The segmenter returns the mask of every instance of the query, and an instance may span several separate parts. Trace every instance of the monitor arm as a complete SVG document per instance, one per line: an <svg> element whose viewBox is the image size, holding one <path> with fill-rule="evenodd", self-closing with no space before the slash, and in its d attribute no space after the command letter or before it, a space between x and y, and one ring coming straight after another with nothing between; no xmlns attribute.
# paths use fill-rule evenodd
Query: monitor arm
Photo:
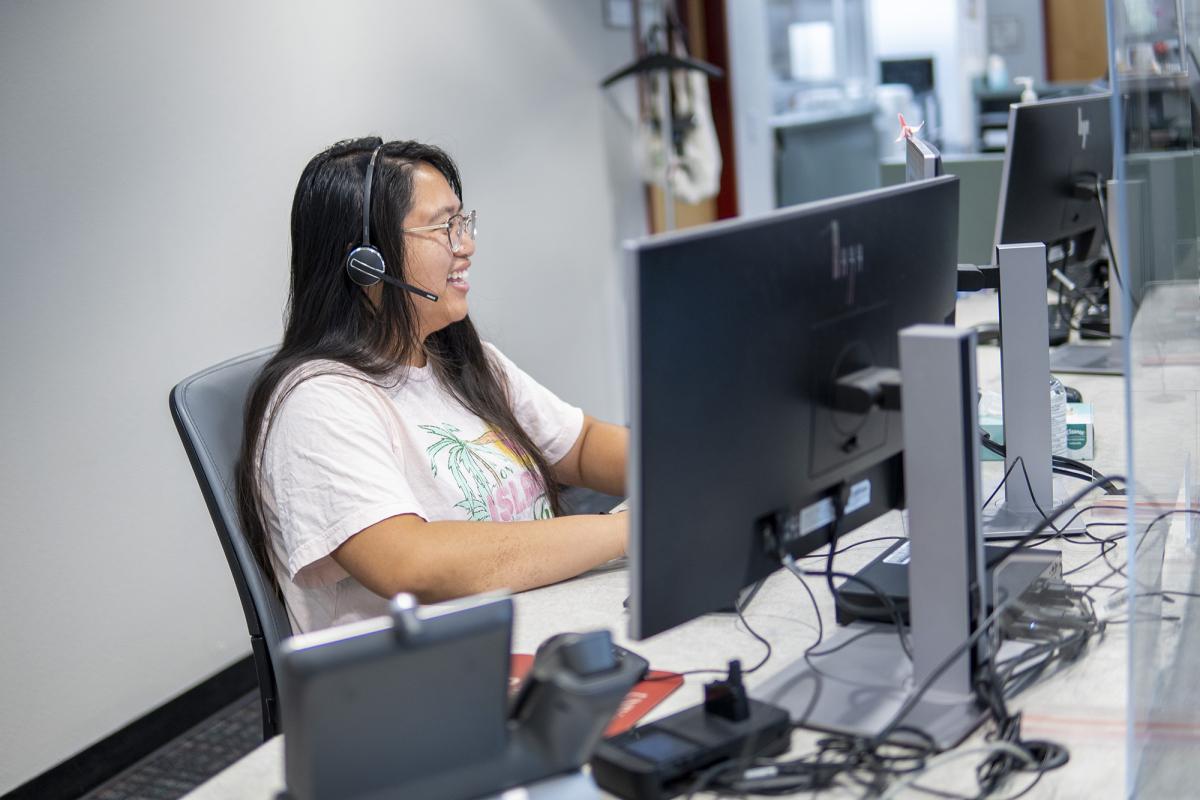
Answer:
<svg viewBox="0 0 1200 800"><path fill-rule="evenodd" d="M987 289L1000 289L1000 276L998 267L990 265L959 264L957 270L957 292L975 292Z"/></svg>
<svg viewBox="0 0 1200 800"><path fill-rule="evenodd" d="M867 367L837 379L834 389L833 405L837 410L860 414L864 414L877 406L886 411L899 411L901 407L900 400L901 379L899 370L893 368Z"/></svg>

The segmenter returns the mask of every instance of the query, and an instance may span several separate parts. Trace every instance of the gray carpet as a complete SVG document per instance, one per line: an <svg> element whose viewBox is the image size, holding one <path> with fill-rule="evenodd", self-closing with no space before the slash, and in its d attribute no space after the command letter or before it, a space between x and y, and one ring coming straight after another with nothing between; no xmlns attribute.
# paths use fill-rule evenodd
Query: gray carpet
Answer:
<svg viewBox="0 0 1200 800"><path fill-rule="evenodd" d="M169 742L105 784L83 796L82 800L174 800L184 795L261 744L262 728L259 698L256 690L228 706L177 738Z"/></svg>

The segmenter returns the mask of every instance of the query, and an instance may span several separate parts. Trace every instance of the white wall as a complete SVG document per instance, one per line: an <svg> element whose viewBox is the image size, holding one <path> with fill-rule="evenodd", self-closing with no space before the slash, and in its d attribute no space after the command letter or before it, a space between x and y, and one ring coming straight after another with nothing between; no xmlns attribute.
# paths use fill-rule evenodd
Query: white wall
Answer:
<svg viewBox="0 0 1200 800"><path fill-rule="evenodd" d="M988 50L999 54L1004 58L1010 79L1022 76L1029 76L1040 82L1047 79L1044 0L988 0L987 16Z"/></svg>
<svg viewBox="0 0 1200 800"><path fill-rule="evenodd" d="M21 784L245 655L247 638L234 587L167 410L167 391L177 380L206 365L278 339L286 284L287 216L296 179L308 157L337 139L374 133L441 143L457 158L464 173L467 204L480 210L480 242L473 272L473 315L482 330L536 377L597 416L625 419L615 252L619 236L640 233L642 198L626 156L628 129L597 80L630 58L629 32L603 28L601 1L403 2L68 0L10 0L0 5L0 332L5 387L0 403L0 500L6 550L0 569L0 793Z"/></svg>
<svg viewBox="0 0 1200 800"><path fill-rule="evenodd" d="M983 72L986 56L984 34L984 0L872 0L870 21L876 59L932 56L935 60L935 87L938 95L946 149L966 149L973 146L976 137L973 101L970 85L971 75Z"/></svg>
<svg viewBox="0 0 1200 800"><path fill-rule="evenodd" d="M774 134L767 124L772 110L769 62L767 56L769 44L766 0L737 0L725 3L730 65L729 76L733 122L738 215L753 215L765 213L776 207L776 147Z"/></svg>

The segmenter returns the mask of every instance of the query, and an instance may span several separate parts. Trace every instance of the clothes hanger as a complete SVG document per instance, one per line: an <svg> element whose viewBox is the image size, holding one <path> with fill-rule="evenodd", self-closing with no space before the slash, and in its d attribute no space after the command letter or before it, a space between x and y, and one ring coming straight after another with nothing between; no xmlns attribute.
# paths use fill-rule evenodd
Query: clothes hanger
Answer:
<svg viewBox="0 0 1200 800"><path fill-rule="evenodd" d="M684 69L701 71L712 77L719 78L724 78L724 71L718 67L695 58L678 56L667 53L650 53L613 73L601 81L601 87L607 87L631 75L668 70Z"/></svg>
<svg viewBox="0 0 1200 800"><path fill-rule="evenodd" d="M668 47L664 50L655 49L606 77L602 80L600 85L605 88L631 75L650 73L666 70L693 70L702 72L714 78L723 78L725 73L722 69L705 61L687 56L680 56L669 52L669 32L663 30L661 26L655 25L647 35L648 40L657 43L659 35L668 34Z"/></svg>

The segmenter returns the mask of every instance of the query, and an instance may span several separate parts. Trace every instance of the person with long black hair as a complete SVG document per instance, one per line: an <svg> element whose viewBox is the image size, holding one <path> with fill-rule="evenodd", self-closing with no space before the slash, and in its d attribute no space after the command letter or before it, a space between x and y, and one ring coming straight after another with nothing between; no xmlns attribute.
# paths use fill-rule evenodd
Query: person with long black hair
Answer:
<svg viewBox="0 0 1200 800"><path fill-rule="evenodd" d="M291 218L291 283L282 345L260 373L247 402L244 443L238 466L238 502L243 526L265 571L274 578L297 631L306 631L385 613L388 598L404 590L426 603L494 589L523 590L563 580L624 554L629 528L624 514L560 516L559 484L580 486L623 496L628 430L593 419L554 395L480 338L468 315L469 268L475 249L475 212L463 208L460 173L446 152L427 144L362 139L338 143L314 157L304 169L295 192ZM349 257L366 239L379 251L389 281L365 286L353 274Z"/></svg>

